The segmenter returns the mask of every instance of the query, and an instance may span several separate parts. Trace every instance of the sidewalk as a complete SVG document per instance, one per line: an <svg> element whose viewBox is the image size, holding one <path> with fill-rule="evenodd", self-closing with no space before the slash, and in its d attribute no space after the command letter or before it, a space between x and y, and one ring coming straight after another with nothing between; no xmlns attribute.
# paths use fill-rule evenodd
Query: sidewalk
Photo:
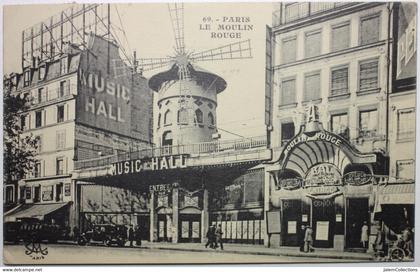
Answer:
<svg viewBox="0 0 420 272"><path fill-rule="evenodd" d="M344 252L331 249L317 249L313 252L300 252L298 248L292 247L268 248L262 245L238 244L224 244L224 250L205 248L203 243L177 243L179 244L164 242L156 242L142 241L142 246L134 248L145 249L170 250L182 251L199 252L226 253L258 255L279 256L301 257L310 258L322 258L359 261L370 261L374 259L372 254L355 252ZM62 244L77 245L74 241L59 241L58 244Z"/></svg>
<svg viewBox="0 0 420 272"><path fill-rule="evenodd" d="M326 258L348 260L353 260L368 261L373 260L373 255L368 253L350 252L343 252L330 249L316 249L315 252L300 252L297 247L268 248L262 245L224 244L224 250L205 248L203 243L180 243L176 244L168 243L151 243L146 241L142 244L142 248L158 249L165 250L191 251L196 252L209 252L246 254L261 255L282 256L314 258Z"/></svg>

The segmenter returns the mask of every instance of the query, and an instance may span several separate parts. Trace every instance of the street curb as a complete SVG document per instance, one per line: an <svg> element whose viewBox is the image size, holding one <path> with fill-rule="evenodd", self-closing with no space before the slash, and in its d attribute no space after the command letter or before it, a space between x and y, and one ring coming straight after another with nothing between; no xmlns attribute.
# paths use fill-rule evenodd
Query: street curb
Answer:
<svg viewBox="0 0 420 272"><path fill-rule="evenodd" d="M359 257L353 256L345 256L329 255L327 254L323 255L310 253L304 254L300 254L285 252L257 252L251 251L229 250L218 250L214 251L202 249L188 249L180 248L152 246L144 246L143 248L163 250L185 251L196 252L204 252L225 253L242 254L253 255L257 255L280 256L296 257L319 258L340 259L355 260L359 260L370 261L375 259L371 256L357 256Z"/></svg>
<svg viewBox="0 0 420 272"><path fill-rule="evenodd" d="M144 246L131 248L132 249L138 248L139 249L150 249L165 250L197 252L210 252L223 254L222 253L238 254L255 255L278 256L296 257L317 258L323 258L345 260L370 261L374 260L373 256L341 256L328 254L324 254L308 253L302 254L290 252L262 252L234 250L214 250L191 248L164 247L160 246L152 246L146 245L148 246ZM72 242L60 241L59 244L78 245ZM100 245L94 245L97 246L102 246Z"/></svg>

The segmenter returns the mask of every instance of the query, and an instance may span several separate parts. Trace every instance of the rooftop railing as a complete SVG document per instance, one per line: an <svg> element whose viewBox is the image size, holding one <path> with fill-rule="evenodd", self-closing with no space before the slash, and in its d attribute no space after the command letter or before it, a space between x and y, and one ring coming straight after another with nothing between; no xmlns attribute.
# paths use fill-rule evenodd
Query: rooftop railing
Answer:
<svg viewBox="0 0 420 272"><path fill-rule="evenodd" d="M219 141L205 142L193 144L183 145L166 146L146 149L114 155L86 160L78 161L75 162L75 168L76 170L110 165L114 163L122 161L165 156L186 154L193 155L207 155L225 153L239 152L245 150L267 146L266 135L261 136L236 140Z"/></svg>
<svg viewBox="0 0 420 272"><path fill-rule="evenodd" d="M332 10L344 6L357 4L354 2L301 2L297 2L295 3L290 3L282 4L282 8L274 11L273 14L273 27L279 26L285 24L304 18L319 14L323 12Z"/></svg>

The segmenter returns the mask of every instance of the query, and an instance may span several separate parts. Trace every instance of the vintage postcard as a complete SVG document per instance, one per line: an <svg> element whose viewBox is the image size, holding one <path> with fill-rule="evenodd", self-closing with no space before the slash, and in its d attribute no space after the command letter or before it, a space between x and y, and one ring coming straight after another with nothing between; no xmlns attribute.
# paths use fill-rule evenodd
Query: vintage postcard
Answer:
<svg viewBox="0 0 420 272"><path fill-rule="evenodd" d="M417 7L416 2L305 2L129 3L110 3L5 5L3 32L3 134L3 205L4 263L9 265L26 264L119 264L320 263L414 262L414 234L415 182Z"/></svg>

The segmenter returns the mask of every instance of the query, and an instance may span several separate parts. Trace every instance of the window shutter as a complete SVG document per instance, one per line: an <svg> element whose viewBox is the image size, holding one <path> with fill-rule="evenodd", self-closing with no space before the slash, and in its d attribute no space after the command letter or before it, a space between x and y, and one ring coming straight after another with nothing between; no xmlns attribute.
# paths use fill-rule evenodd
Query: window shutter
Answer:
<svg viewBox="0 0 420 272"><path fill-rule="evenodd" d="M308 75L305 76L305 95L304 100L306 101L315 100L320 98L320 75L321 74L317 73L316 74L312 74Z"/></svg>
<svg viewBox="0 0 420 272"><path fill-rule="evenodd" d="M331 51L337 51L348 48L350 45L350 25L348 24L342 24L344 25L334 26L332 29L332 46Z"/></svg>
<svg viewBox="0 0 420 272"><path fill-rule="evenodd" d="M361 20L361 24L360 29L361 33L361 45L372 43L379 41L379 15L377 15L377 16L365 18Z"/></svg>
<svg viewBox="0 0 420 272"><path fill-rule="evenodd" d="M282 45L282 63L287 63L292 62L296 60L296 39L294 36L294 38L283 40Z"/></svg>
<svg viewBox="0 0 420 272"><path fill-rule="evenodd" d="M305 35L305 57L307 58L319 55L321 54L321 32L319 31L315 32L307 33Z"/></svg>

